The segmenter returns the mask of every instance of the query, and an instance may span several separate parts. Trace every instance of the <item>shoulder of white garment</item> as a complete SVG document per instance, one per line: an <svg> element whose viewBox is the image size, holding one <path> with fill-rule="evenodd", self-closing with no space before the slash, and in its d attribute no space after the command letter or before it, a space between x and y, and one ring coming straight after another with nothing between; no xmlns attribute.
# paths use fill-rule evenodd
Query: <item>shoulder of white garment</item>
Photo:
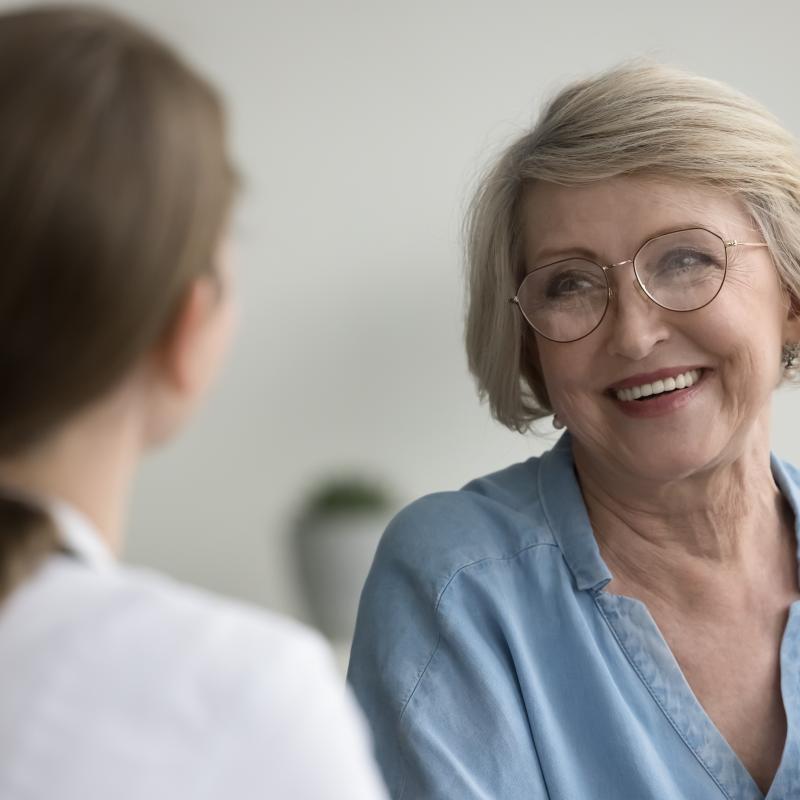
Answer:
<svg viewBox="0 0 800 800"><path fill-rule="evenodd" d="M186 779L203 788L204 797L358 799L371 800L385 797L371 756L367 729L337 670L328 644L315 632L280 616L182 584L154 572L117 565L88 521L72 508L50 506L66 545L79 557L54 556L34 578L13 595L0 615L0 658L4 642L14 646L20 668L29 662L58 664L52 669L58 681L86 688L86 710L79 735L91 737L93 714L101 725L130 726L130 741L142 741L145 762L158 745L164 757L174 749L175 763L197 771ZM203 757L193 763L192 748Z"/></svg>

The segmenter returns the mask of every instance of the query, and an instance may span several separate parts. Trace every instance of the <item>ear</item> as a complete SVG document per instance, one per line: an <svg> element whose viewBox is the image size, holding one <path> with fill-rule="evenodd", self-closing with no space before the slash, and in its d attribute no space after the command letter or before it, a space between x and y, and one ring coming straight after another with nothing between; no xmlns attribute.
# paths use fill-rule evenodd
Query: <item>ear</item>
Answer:
<svg viewBox="0 0 800 800"><path fill-rule="evenodd" d="M193 396L204 390L209 378L209 349L215 326L220 296L219 284L215 276L208 275L194 279L179 306L172 323L163 336L158 348L157 356L163 377L174 392L188 397Z"/></svg>
<svg viewBox="0 0 800 800"><path fill-rule="evenodd" d="M786 316L784 324L784 334L783 338L784 342L800 343L800 299L789 289L785 289L786 307Z"/></svg>
<svg viewBox="0 0 800 800"><path fill-rule="evenodd" d="M224 303L216 276L203 276L194 280L185 294L171 323L144 362L147 400L144 415L144 443L148 446L159 444L170 438L183 423L202 396L215 373L227 338Z"/></svg>

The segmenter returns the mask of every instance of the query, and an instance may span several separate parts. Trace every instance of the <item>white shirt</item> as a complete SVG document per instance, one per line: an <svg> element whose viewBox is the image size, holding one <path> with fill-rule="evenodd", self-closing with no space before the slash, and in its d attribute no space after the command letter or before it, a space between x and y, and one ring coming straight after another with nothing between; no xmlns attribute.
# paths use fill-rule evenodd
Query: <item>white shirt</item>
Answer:
<svg viewBox="0 0 800 800"><path fill-rule="evenodd" d="M319 636L287 620L183 586L158 575L117 565L87 520L71 508L55 503L52 511L70 556L57 554L0 606L0 799L7 800L179 800L190 798L237 800L383 800L386 796L371 757L366 727L335 670L331 654Z"/></svg>

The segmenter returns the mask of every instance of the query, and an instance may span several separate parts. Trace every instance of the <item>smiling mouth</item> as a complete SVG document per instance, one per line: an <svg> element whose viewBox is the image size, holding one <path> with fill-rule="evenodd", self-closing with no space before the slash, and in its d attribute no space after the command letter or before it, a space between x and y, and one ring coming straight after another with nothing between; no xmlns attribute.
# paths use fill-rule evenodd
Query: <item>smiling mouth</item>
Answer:
<svg viewBox="0 0 800 800"><path fill-rule="evenodd" d="M647 399L656 396L689 388L698 382L704 370L700 369L693 369L680 374L640 385L621 389L612 389L611 393L618 400L624 402Z"/></svg>

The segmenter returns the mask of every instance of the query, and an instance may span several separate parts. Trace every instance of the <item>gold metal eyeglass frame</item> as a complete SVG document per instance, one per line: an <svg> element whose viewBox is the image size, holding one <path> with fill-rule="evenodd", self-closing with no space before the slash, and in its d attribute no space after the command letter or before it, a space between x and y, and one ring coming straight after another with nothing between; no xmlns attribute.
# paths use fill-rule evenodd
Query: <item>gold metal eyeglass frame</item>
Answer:
<svg viewBox="0 0 800 800"><path fill-rule="evenodd" d="M608 277L608 271L614 268L628 264L632 264L636 283L642 292L655 304L661 308L678 313L687 313L698 310L710 304L720 292L727 276L728 260L728 249L737 246L747 246L769 248L768 244L764 242L746 242L735 240L726 240L719 235L704 228L695 227L691 228L683 228L665 232L649 238L640 245L632 258L610 264L604 265L584 257L562 259L537 267L526 274L515 296L509 299L509 303L516 305L528 325L538 334L548 340L560 343L570 343L586 337L596 330L602 323L607 313L611 301L615 294ZM725 249L725 267L722 280L718 289L710 299L701 305L694 308L685 310L671 309L658 302L643 284L636 268L635 261L642 249L653 241L668 235L689 231L703 231L713 236L721 241ZM603 272L607 287L607 299L605 308L600 318L594 327L586 333L574 339L566 340L553 339L540 331L532 324L520 306L518 294L525 280L537 271L551 267L557 264L574 260L586 261L600 268Z"/></svg>

